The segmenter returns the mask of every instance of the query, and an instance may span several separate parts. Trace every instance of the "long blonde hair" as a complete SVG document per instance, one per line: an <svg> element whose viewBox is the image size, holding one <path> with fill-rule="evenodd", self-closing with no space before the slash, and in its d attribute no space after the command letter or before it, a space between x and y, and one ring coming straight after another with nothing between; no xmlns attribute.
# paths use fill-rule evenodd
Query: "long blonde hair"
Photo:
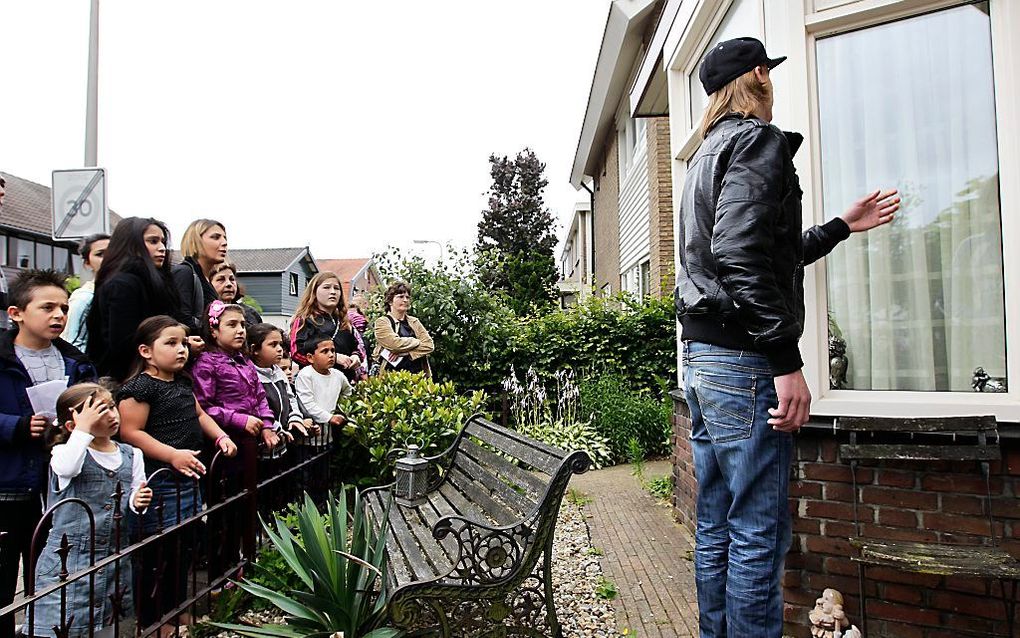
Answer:
<svg viewBox="0 0 1020 638"><path fill-rule="evenodd" d="M184 257L190 257L197 259L202 252L202 236L211 228L218 226L226 233L225 227L221 222L210 219L199 219L192 222L186 229L182 237L180 251Z"/></svg>
<svg viewBox="0 0 1020 638"><path fill-rule="evenodd" d="M328 271L321 271L313 276L307 283L292 320L299 320L303 322L320 314L317 307L316 294L317 289L328 280L336 280L340 286L339 303L334 311L333 316L340 328L345 330L350 328L350 323L347 314L347 304L342 282L336 273Z"/></svg>
<svg viewBox="0 0 1020 638"><path fill-rule="evenodd" d="M727 114L736 113L745 118L755 111L761 104L766 104L771 93L770 85L762 84L755 75L756 70L752 69L724 86L709 96L709 102L703 116L699 132L703 140L714 125Z"/></svg>

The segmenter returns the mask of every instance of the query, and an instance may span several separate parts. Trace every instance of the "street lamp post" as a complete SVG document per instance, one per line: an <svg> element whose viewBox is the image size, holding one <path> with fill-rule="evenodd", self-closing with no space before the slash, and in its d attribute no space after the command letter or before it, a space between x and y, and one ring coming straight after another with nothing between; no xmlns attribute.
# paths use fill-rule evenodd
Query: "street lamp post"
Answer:
<svg viewBox="0 0 1020 638"><path fill-rule="evenodd" d="M412 243L419 244L434 244L439 247L440 262L444 261L445 257L445 253L443 245L439 241L433 240L418 239L414 239Z"/></svg>

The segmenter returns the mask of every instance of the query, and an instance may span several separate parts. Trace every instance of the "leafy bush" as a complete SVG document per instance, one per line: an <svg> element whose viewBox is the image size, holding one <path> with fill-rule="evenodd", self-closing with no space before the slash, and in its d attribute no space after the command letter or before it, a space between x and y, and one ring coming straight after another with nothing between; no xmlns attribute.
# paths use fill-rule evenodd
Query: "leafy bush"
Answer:
<svg viewBox="0 0 1020 638"><path fill-rule="evenodd" d="M671 407L668 395L658 400L649 393L640 394L632 390L624 378L615 374L605 374L584 379L580 384L581 417L591 420L594 430L608 440L613 456L618 460L629 458L629 441L634 438L638 446L647 454L660 455L668 453L671 443Z"/></svg>
<svg viewBox="0 0 1020 638"><path fill-rule="evenodd" d="M594 297L573 308L523 320L512 334L510 359L521 370L533 365L541 378L551 379L557 371L566 370L589 374L614 373L637 391L659 395L661 379L676 379L676 337L673 301L649 298L639 302L623 294L610 298Z"/></svg>
<svg viewBox="0 0 1020 638"><path fill-rule="evenodd" d="M398 630L382 626L386 619L386 595L385 558L386 528L377 534L368 523L360 494L355 490L350 510L344 489L339 500L329 496L327 513L323 516L307 493L297 515L298 536L282 520L277 518L275 532L270 525L264 524L267 535L302 584L298 589L282 592L245 580L238 585L253 596L267 600L286 614L286 624L257 627L220 623L214 625L246 636L296 638L308 636L327 636L339 632L352 638L392 638L401 634Z"/></svg>
<svg viewBox="0 0 1020 638"><path fill-rule="evenodd" d="M640 301L623 294L608 298L593 297L567 311L546 309L530 315L516 315L508 299L480 283L468 253L447 249L448 257L439 264L427 263L419 257L404 258L398 250L391 248L387 254L375 256L380 270L387 281L404 280L412 285L414 296L411 314L421 319L436 344L429 361L437 379L454 382L459 390L483 390L497 398L503 376L512 364L522 371L533 366L541 378L551 380L557 371L594 372L613 371L638 391L659 394L659 379L676 379L676 334L673 300L648 298ZM382 290L377 290L372 297L371 319L382 315Z"/></svg>
<svg viewBox="0 0 1020 638"><path fill-rule="evenodd" d="M514 321L513 312L502 297L489 291L475 276L468 253L447 247L448 257L437 265L429 265L420 257L403 258L398 250L391 248L389 252L375 257L381 272L387 281L405 281L413 287L412 315L420 319L434 340L435 350L429 357L430 366L437 379L454 382L458 389L495 391L509 364L507 344ZM384 314L382 299L384 289L379 289L372 294L369 330L373 327L374 319Z"/></svg>
<svg viewBox="0 0 1020 638"><path fill-rule="evenodd" d="M528 424L517 428L519 432L548 445L571 451L583 451L587 453L596 469L612 464L613 458L611 450L605 438L595 431L590 422L578 422L566 423L559 421L550 422L546 421L536 424Z"/></svg>
<svg viewBox="0 0 1020 638"><path fill-rule="evenodd" d="M408 441L420 444L424 455L437 454L448 447L469 417L480 410L484 402L484 393L477 391L468 396L457 395L453 382L438 383L422 375L405 372L391 372L363 381L356 386L353 395L340 400L339 407L357 426L346 430L354 439L368 450L371 458L369 471L380 480L387 480L393 463L385 458L391 449L403 447Z"/></svg>
<svg viewBox="0 0 1020 638"><path fill-rule="evenodd" d="M667 500L671 498L673 490L673 477L670 475L662 475L664 476L655 477L647 481L645 484L646 489L656 498L660 500Z"/></svg>

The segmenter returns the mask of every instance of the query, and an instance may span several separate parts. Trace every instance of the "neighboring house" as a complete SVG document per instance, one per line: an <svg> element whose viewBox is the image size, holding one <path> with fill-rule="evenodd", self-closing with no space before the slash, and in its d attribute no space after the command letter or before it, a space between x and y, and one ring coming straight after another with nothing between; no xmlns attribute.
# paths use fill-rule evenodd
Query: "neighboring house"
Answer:
<svg viewBox="0 0 1020 638"><path fill-rule="evenodd" d="M290 248L234 249L229 250L229 258L237 267L237 280L244 286L246 293L261 304L263 320L286 329L296 309L307 282L319 270L307 247Z"/></svg>
<svg viewBox="0 0 1020 638"><path fill-rule="evenodd" d="M856 567L846 558L856 553L845 539L854 533L846 488L849 475L838 446L848 440L833 431L833 419L843 416L910 417L985 414L996 416L1006 462L992 464L991 489L995 503L989 516L1011 552L1019 549L1020 524L997 503L1013 503L1020 490L1020 425L1020 172L1020 49L1014 43L1020 28L1020 1L1003 0L668 0L628 89L626 114L634 117L669 116L674 200L679 198L688 164L700 148L699 124L707 101L697 75L704 53L724 40L745 35L761 39L772 57L790 56L770 74L775 92L774 125L805 136L794 160L803 194L803 226L821 223L840 215L852 202L877 188L898 188L904 205L892 225L853 236L805 272L806 319L801 343L805 375L814 398L811 421L797 436L796 484L790 485L795 535L786 578L788 633L804 636L807 614L822 587L836 586L851 597L857 597ZM885 463L861 492L867 534L902 540L930 540L960 534L987 535L980 507L963 511L955 503L986 493L979 469L973 464L954 469ZM928 636L963 628L987 635L1006 631L1001 609L977 610L997 590L978 580L961 590L947 580L887 580L876 569L868 585L885 600L869 608L871 636ZM689 458L687 406L678 395L675 420L677 517L693 527L696 483ZM999 380L1000 393L975 391L976 368ZM888 435L875 433L867 441L888 442ZM847 610L859 626L856 601Z"/></svg>
<svg viewBox="0 0 1020 638"><path fill-rule="evenodd" d="M591 203L583 202L575 205L572 221L564 241L560 262L560 278L557 283L561 308L567 308L583 301L591 295L593 286L593 277L591 269L592 234L591 223Z"/></svg>
<svg viewBox="0 0 1020 638"><path fill-rule="evenodd" d="M575 188L590 191L592 201L593 252L592 263L595 289L600 295L624 290L633 294L661 296L671 294L673 286L673 237L672 184L669 150L669 122L667 117L634 118L630 113L628 91L663 7L665 0L616 0L611 3L570 179Z"/></svg>
<svg viewBox="0 0 1020 638"><path fill-rule="evenodd" d="M373 258L353 258L351 259L321 259L316 262L320 271L327 272L333 272L339 276L344 290L345 297L348 301L353 294L368 292L384 284L383 279Z"/></svg>

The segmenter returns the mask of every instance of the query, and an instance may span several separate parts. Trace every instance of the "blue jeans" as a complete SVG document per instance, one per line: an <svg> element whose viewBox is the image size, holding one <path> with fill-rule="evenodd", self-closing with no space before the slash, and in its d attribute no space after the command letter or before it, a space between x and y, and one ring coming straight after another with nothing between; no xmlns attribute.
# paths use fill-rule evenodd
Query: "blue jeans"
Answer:
<svg viewBox="0 0 1020 638"><path fill-rule="evenodd" d="M683 352L685 392L691 416L691 441L698 487L695 564L701 638L746 637L778 638L782 637L783 599L781 580L784 560L791 543L791 523L788 505L789 478L792 459L792 434L776 432L768 424L768 408L779 405L768 360L759 353L733 350L698 342L685 342Z"/></svg>

